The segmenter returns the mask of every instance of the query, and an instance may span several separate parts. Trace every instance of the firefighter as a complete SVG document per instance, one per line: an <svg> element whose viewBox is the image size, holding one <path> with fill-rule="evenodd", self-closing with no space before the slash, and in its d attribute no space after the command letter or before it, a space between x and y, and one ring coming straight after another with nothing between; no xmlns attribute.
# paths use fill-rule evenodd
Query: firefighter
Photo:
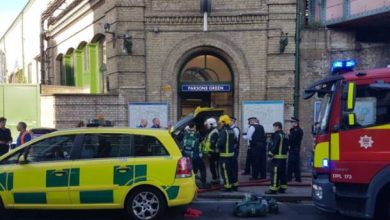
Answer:
<svg viewBox="0 0 390 220"><path fill-rule="evenodd" d="M300 160L300 149L303 136L303 130L300 128L298 119L294 117L291 118L292 127L290 130L289 136L289 140L290 146L288 160L288 181L292 181L293 173L297 182L301 182Z"/></svg>
<svg viewBox="0 0 390 220"><path fill-rule="evenodd" d="M231 126L230 126L234 133L234 153L233 172L233 185L232 189L236 191L238 188L238 179L239 165L238 160L240 148L240 137L241 133L239 128L238 128L236 123L237 121L238 120L234 117L232 116L230 117L231 121Z"/></svg>
<svg viewBox="0 0 390 220"><path fill-rule="evenodd" d="M220 130L219 131L219 137L217 145L219 150L220 162L221 172L224 182L224 191L229 192L237 188L232 185L236 180L234 180L233 170L234 156L234 131L230 127L231 121L229 115L222 115L219 119Z"/></svg>
<svg viewBox="0 0 390 220"><path fill-rule="evenodd" d="M269 150L268 155L271 159L271 185L268 191L264 192L267 194L285 193L287 189L287 182L286 163L289 143L288 142L288 137L283 131L281 122L276 122L272 125L275 132L272 136L272 142Z"/></svg>
<svg viewBox="0 0 390 220"><path fill-rule="evenodd" d="M210 167L210 171L212 175L211 185L212 184L219 184L220 182L219 169L219 154L217 146L217 142L218 140L219 134L217 126L217 120L213 118L208 118L204 123L208 133L207 134L202 143L203 146L203 150L204 154L208 155Z"/></svg>
<svg viewBox="0 0 390 220"><path fill-rule="evenodd" d="M259 124L257 117L252 117L248 119L250 125L248 131L246 135L244 135L244 139L247 141L251 152L252 176L249 180L257 180L260 174L260 179L266 179L266 163L267 159L266 152L266 136L265 131L263 126Z"/></svg>
<svg viewBox="0 0 390 220"><path fill-rule="evenodd" d="M201 184L198 188L207 188L206 179L207 178L206 174L206 170L202 157L202 151L200 141L200 135L198 131L196 130L196 126L194 122L193 122L189 124L189 129L186 129L185 132L183 139L183 147L182 152L184 156L189 157L192 159L193 169L195 174L199 173L200 171L200 176Z"/></svg>

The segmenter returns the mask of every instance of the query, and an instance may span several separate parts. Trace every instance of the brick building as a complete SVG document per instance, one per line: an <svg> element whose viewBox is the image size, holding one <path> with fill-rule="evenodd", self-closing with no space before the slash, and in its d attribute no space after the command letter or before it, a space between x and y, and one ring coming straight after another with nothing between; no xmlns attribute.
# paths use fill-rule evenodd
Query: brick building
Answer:
<svg viewBox="0 0 390 220"><path fill-rule="evenodd" d="M56 106L52 111L53 125L60 128L70 127L79 121L92 116L94 112L106 114L106 120L112 120L117 125L127 125L127 114L123 106L128 102L163 102L169 105L169 120L175 121L190 112L197 106L208 106L226 109L226 113L237 116L242 121L242 101L259 100L283 100L285 104L285 121L294 115L295 34L296 25L296 0L209 0L212 9L207 15L207 31L204 26L205 15L201 13L200 0L54 0L42 15L45 35L45 71L42 76L43 82L48 85L67 86L91 95L81 95L77 100L94 99L85 103L98 103L93 110L65 100L72 99L76 101L75 96L63 95L55 95L46 99L52 102L46 106ZM99 95L116 104L109 108L99 101ZM64 107L75 111L61 111ZM52 90L49 95L57 92Z"/></svg>
<svg viewBox="0 0 390 220"><path fill-rule="evenodd" d="M286 104L285 109L286 118L293 114L293 105L295 58L295 24L296 6L294 0L212 0L207 31L203 29L203 15L200 11L200 1L188 0L119 0L112 1L96 0L83 1L79 0L58 0L51 3L43 15L46 35L46 71L44 77L46 84L72 86L84 88L87 93L101 94L106 93L123 95L126 101L137 102L167 102L169 106L169 118L174 121L186 114L198 105L224 108L228 114L241 115L241 102L245 100L284 100ZM183 93L183 87L188 84L206 83L223 86L216 87L218 92L209 92ZM281 50L281 39L286 39L286 47Z"/></svg>

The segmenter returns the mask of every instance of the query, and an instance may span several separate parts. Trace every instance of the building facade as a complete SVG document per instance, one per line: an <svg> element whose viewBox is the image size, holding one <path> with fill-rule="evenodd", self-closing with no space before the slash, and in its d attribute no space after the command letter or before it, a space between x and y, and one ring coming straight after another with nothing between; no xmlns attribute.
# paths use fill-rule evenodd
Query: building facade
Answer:
<svg viewBox="0 0 390 220"><path fill-rule="evenodd" d="M14 21L0 39L0 83L31 83L35 84L40 82L40 35L41 31L40 26L40 17L43 12L48 7L49 0L30 0L19 14Z"/></svg>
<svg viewBox="0 0 390 220"><path fill-rule="evenodd" d="M84 0L62 1L53 1L44 14L47 47L46 52L46 78L48 84L80 87L93 94L119 94L130 102L165 102L169 104L169 119L175 121L190 112L197 106L211 106L225 109L226 113L240 117L242 101L257 100L285 100L285 119L294 114L295 29L296 0L247 0L243 1L227 0L210 0L211 10L207 16L207 32L204 28L204 16L199 9L202 1L186 0Z"/></svg>

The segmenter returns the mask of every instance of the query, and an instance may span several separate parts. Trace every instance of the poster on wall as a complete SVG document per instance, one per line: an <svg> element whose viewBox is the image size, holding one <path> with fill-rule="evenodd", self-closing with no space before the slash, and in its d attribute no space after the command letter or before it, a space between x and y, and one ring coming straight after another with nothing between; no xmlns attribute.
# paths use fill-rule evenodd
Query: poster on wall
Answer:
<svg viewBox="0 0 390 220"><path fill-rule="evenodd" d="M278 121L284 124L284 101L244 101L242 109L242 127L245 133L248 128L248 123L247 119L251 117L256 117L260 120L260 124L263 125L266 133L270 133L274 132L273 129L273 123Z"/></svg>
<svg viewBox="0 0 390 220"><path fill-rule="evenodd" d="M145 119L149 122L148 123L147 127L150 128L153 124L152 122L153 118L159 118L161 127L166 128L168 124L168 104L166 103L155 103L135 102L131 102L129 103L128 104L128 118L129 122L128 123L130 128L136 128L140 123L141 119Z"/></svg>

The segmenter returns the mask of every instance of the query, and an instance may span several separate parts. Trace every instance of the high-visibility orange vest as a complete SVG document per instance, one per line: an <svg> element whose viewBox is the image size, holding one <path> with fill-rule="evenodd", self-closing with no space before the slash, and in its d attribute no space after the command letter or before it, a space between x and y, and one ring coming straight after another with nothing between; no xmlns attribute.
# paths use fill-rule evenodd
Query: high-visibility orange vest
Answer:
<svg viewBox="0 0 390 220"><path fill-rule="evenodd" d="M21 136L21 140L19 141L21 141L21 145L22 145L25 143L25 139L24 141L26 135L30 133L28 131L24 131Z"/></svg>

